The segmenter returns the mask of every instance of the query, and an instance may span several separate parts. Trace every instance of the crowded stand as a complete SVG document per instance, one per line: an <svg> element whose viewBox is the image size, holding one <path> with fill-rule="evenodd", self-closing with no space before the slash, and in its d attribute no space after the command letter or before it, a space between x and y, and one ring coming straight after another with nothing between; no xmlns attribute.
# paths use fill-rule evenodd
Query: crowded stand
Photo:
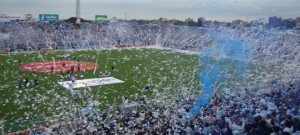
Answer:
<svg viewBox="0 0 300 135"><path fill-rule="evenodd" d="M36 51L46 49L60 50L79 49L90 49L157 46L164 48L197 52L208 46L213 46L214 42L211 39L211 33L223 35L230 37L241 37L247 44L245 50L250 56L242 60L261 63L268 65L283 63L285 64L281 68L285 71L276 78L274 75L266 76L266 80L264 87L249 86L249 88L242 88L225 92L218 90L210 97L209 104L202 106L198 114L193 114L189 111L194 105L197 99L193 97L186 96L178 97L176 101L167 105L156 103L157 101L143 97L138 97L132 98L129 102L126 99L123 104L113 109L109 107L103 110L99 111L91 105L84 106L91 110L78 116L73 116L62 121L50 122L42 128L31 128L27 130L9 134L54 134L123 134L127 135L140 134L161 134L166 135L170 134L181 135L223 135L227 134L240 135L300 135L300 94L299 67L300 62L299 51L300 35L292 31L260 31L254 28L240 29L218 28L212 30L208 29L183 26L178 26L166 24L147 24L141 25L134 23L123 22L117 23L85 23L81 24L80 29L76 28L71 24L64 22L49 23L41 22L35 23L10 23L0 24L0 32L9 35L9 38L3 39L0 43L0 49L4 50L8 48L10 52L27 51ZM60 59L66 59L70 57L69 55L60 55ZM126 107L136 103L133 107Z"/></svg>
<svg viewBox="0 0 300 135"><path fill-rule="evenodd" d="M18 51L50 49L88 49L109 48L121 46L144 46L159 45L165 48L170 48L184 50L199 51L206 45L212 43L210 35L212 32L227 35L231 37L241 37L250 44L249 52L253 53L251 59L268 61L279 60L292 60L297 59L299 63L298 53L292 48L296 47L300 42L299 33L295 31L284 30L280 31L263 31L252 28L233 29L225 28L205 28L182 26L163 24L148 24L140 25L136 23L129 23L125 22L115 23L82 23L80 29L76 28L72 24L64 22L57 22L49 23L45 22L29 23L22 22L20 23L0 23L0 31L8 36L8 38L4 38L0 43L0 50L8 49L11 51Z"/></svg>
<svg viewBox="0 0 300 135"><path fill-rule="evenodd" d="M185 117L188 113L195 100L196 99L179 98L179 100L167 106L151 105L145 102L141 108L128 111L119 110L112 114L111 109L107 109L99 113L93 112L87 113L83 116L72 120L54 123L43 128L35 129L31 129L23 132L34 134L109 134L163 134L167 135L170 134L205 135L218 135L222 134L245 135L298 135L300 132L300 123L299 119L300 113L299 107L300 103L300 82L285 84L270 84L271 92L258 93L247 89L243 91L238 91L233 93L221 94L216 94L211 98L210 103L202 108L199 114L191 117ZM140 102L144 99L136 99L135 102Z"/></svg>
<svg viewBox="0 0 300 135"><path fill-rule="evenodd" d="M159 43L167 47L178 47L180 50L180 45L183 46L178 41L184 42L190 45L194 44L199 44L200 40L199 38L204 30L198 30L190 27L182 28L178 26L160 25L153 24L141 25L133 23L111 23L107 24L97 23L83 23L80 30L76 29L72 24L62 22L54 23L49 23L41 22L39 23L17 23L1 24L1 31L13 36L7 40L4 40L1 46L1 49L8 48L12 51L32 49L39 50L43 48L66 49L91 48L110 47L120 45L147 46L157 44ZM186 38L192 36L186 33L188 32L195 33L192 38ZM191 43L193 38L198 39L198 41ZM176 33L174 35L170 33Z"/></svg>

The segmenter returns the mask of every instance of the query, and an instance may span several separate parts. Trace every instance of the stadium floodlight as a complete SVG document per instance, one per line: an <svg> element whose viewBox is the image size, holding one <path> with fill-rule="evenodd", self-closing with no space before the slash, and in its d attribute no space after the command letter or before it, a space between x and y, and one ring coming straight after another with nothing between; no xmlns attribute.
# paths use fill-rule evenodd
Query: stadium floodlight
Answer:
<svg viewBox="0 0 300 135"><path fill-rule="evenodd" d="M76 18L76 24L80 24L80 0L76 0L76 16L77 20Z"/></svg>

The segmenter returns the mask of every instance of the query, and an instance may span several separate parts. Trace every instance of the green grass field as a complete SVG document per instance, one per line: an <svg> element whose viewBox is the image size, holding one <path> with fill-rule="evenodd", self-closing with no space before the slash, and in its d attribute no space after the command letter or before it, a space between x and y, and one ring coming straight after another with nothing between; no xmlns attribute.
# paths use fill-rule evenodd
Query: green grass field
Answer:
<svg viewBox="0 0 300 135"><path fill-rule="evenodd" d="M200 65L199 60L197 55L192 55L175 52L167 50L149 49L124 49L120 50L105 50L97 51L93 50L75 51L39 52L26 53L6 54L0 54L0 62L4 65L0 67L0 118L4 123L4 128L5 132L9 132L27 128L30 126L36 126L40 123L44 123L50 121L53 117L58 118L75 112L77 108L81 108L85 104L88 99L92 99L97 104L100 109L112 105L117 105L122 103L122 96L132 99L134 95L142 96L145 95L150 98L159 98L168 101L174 100L187 93L182 93L181 89L188 89L184 91L192 92L195 96L200 95L200 83L198 79L198 70ZM18 69L20 59L21 63L26 63L46 60L59 59L57 55L67 53L71 55L71 59L75 56L80 58L81 61L85 61L96 62L98 56L99 69L94 75L92 70L85 73L76 73L79 78L82 74L84 78L94 78L98 77L99 71L111 70L111 66L115 64L116 70L112 74L113 77L125 81L125 83L93 87L86 89L86 93L81 100L74 100L70 93L62 87L57 84L61 74L36 73L29 73ZM22 80L28 77L30 85L24 88ZM151 81L151 90L145 92L143 87ZM39 79L39 84L37 87L33 85L33 79Z"/></svg>

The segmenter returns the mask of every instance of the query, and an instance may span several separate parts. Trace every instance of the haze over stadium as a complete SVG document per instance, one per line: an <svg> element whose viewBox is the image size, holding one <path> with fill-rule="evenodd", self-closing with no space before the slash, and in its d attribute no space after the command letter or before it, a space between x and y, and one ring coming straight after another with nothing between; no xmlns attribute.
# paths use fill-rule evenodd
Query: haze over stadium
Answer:
<svg viewBox="0 0 300 135"><path fill-rule="evenodd" d="M156 19L161 17L171 19L178 19L183 20L187 18L197 19L199 17L203 17L211 20L226 21L231 21L236 19L249 20L256 20L262 18L267 18L270 16L278 16L286 18L294 18L298 17L300 8L297 0L224 0L188 0L184 1L180 0L166 0L162 1L158 0L84 0L82 3L82 18L87 19L94 20L94 14L106 14L111 17L116 17L124 20L124 14L126 11L128 19ZM61 18L65 19L74 16L74 12L75 0L66 0L62 1L58 0L45 1L37 0L24 1L16 0L0 0L0 9L2 14L8 14L17 15L30 13L36 15L42 13L53 13L60 14Z"/></svg>

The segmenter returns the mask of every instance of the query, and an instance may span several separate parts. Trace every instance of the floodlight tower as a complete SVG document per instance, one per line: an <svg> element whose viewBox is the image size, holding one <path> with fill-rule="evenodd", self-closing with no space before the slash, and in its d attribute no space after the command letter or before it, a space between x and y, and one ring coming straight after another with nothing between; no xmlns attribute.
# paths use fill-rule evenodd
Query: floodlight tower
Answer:
<svg viewBox="0 0 300 135"><path fill-rule="evenodd" d="M76 16L77 20L76 18L76 24L80 24L80 0L76 0Z"/></svg>

